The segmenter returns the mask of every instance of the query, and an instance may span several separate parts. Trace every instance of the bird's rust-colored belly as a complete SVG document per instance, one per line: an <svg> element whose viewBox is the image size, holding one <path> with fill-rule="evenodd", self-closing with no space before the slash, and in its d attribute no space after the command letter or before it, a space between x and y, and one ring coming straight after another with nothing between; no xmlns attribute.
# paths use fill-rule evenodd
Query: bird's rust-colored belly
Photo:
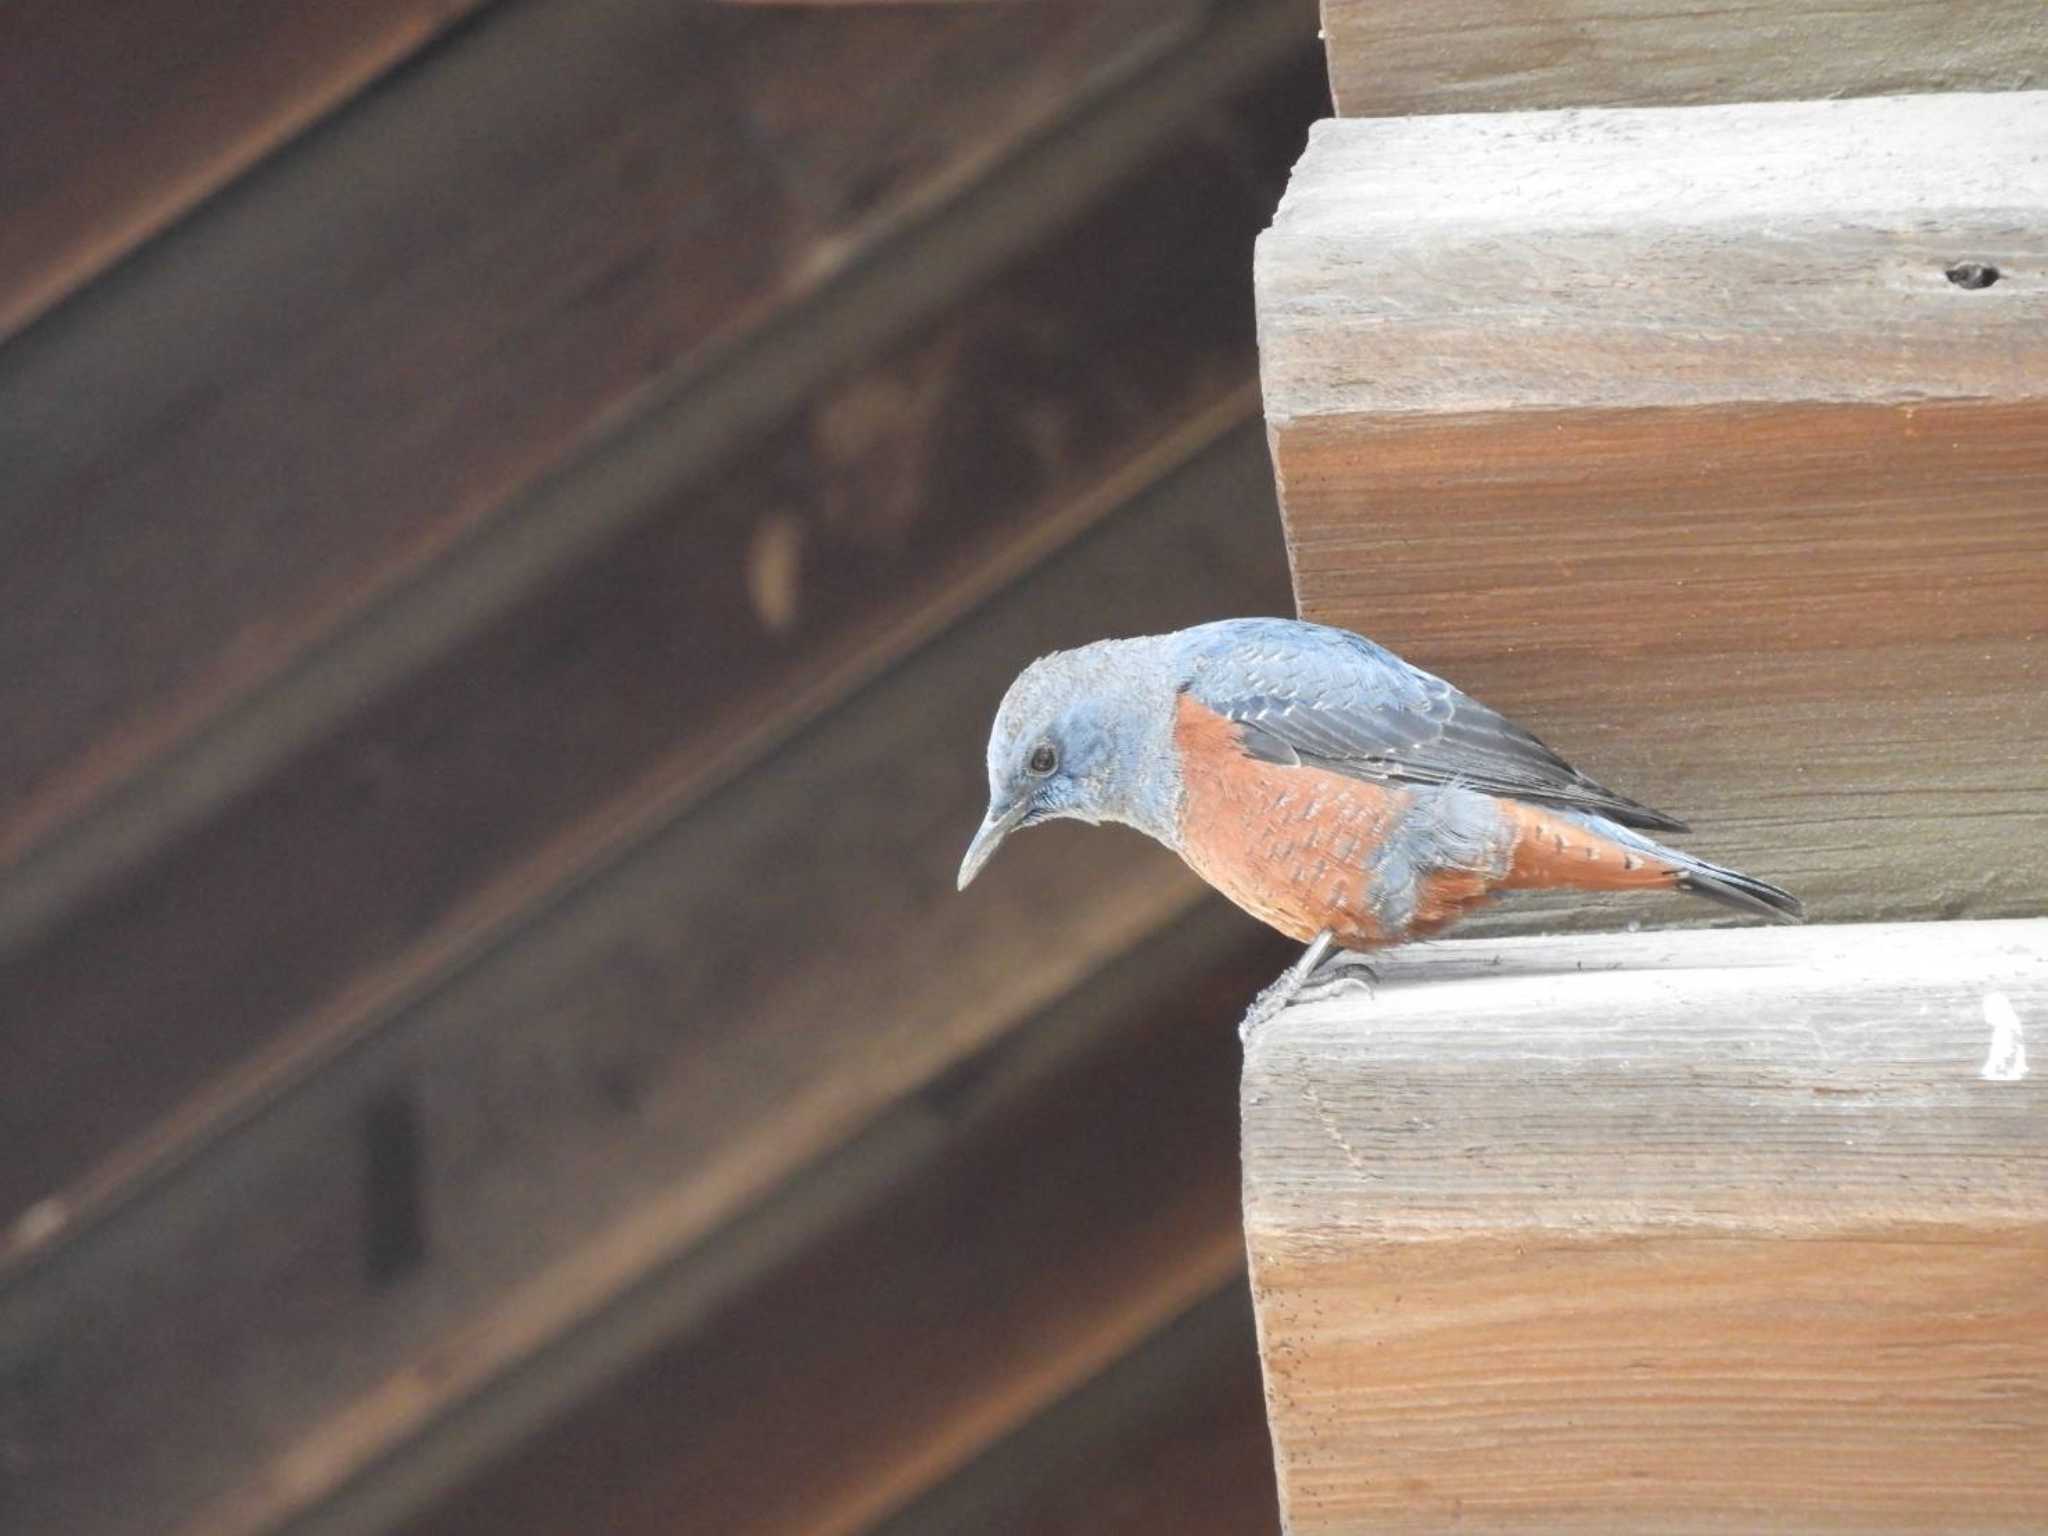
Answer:
<svg viewBox="0 0 2048 1536"><path fill-rule="evenodd" d="M1624 847L1559 813L1512 800L1490 800L1500 820L1500 840L1476 869L1431 862L1430 847L1404 818L1415 804L1415 792L1308 766L1269 764L1244 753L1236 724L1182 694L1174 733L1185 787L1180 832L1183 857L1198 874L1250 914L1305 943L1326 929L1346 948L1372 948L1438 932L1500 890L1569 888L1587 890L1670 889L1678 871L1644 850ZM1414 884L1392 902L1375 885L1381 851L1389 836L1419 841L1392 862ZM1401 912L1399 927L1388 928L1384 911Z"/></svg>
<svg viewBox="0 0 2048 1536"><path fill-rule="evenodd" d="M1180 831L1183 857L1197 873L1246 912L1305 943L1327 928L1346 947L1365 948L1396 942L1406 935L1382 932L1373 908L1368 876L1375 854L1413 797L1408 792L1305 766L1282 766L1248 757L1242 749L1236 725L1183 694L1179 702L1175 732L1185 792Z"/></svg>

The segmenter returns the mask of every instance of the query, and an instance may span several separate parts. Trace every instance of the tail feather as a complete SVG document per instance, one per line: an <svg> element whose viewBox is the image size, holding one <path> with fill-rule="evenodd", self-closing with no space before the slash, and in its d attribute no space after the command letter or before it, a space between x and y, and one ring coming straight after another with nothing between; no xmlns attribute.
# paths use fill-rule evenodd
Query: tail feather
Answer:
<svg viewBox="0 0 2048 1536"><path fill-rule="evenodd" d="M1581 818L1582 822L1623 845L1647 854L1676 872L1673 884L1680 891L1705 897L1735 909L1756 914L1781 922L1804 922L1802 902L1780 887L1659 843L1641 833L1606 819Z"/></svg>
<svg viewBox="0 0 2048 1536"><path fill-rule="evenodd" d="M1730 869L1684 855L1673 860L1680 868L1675 884L1678 890L1707 897L1730 907L1762 915L1776 921L1796 923L1804 921L1803 905L1797 898L1780 887Z"/></svg>

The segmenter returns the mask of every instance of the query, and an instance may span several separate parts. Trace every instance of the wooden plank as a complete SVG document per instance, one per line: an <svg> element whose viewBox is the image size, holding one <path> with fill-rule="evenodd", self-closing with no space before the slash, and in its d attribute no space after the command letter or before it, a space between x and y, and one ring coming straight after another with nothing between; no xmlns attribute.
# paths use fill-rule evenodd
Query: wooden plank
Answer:
<svg viewBox="0 0 2048 1536"><path fill-rule="evenodd" d="M516 1528L602 1530L621 1536L671 1531L681 1509L694 1527L743 1535L860 1532L1032 1420L1227 1276L1237 1307L1218 1408L1255 1436L1270 1521L1270 1469L1242 1271L1233 1110L1239 1054L1233 1025L1244 1000L1287 962L1289 945L1209 900L1181 925L1118 958L1048 1014L962 1064L890 1115L914 1118L923 1142L915 1163L733 1301L653 1348L626 1372L413 1519L409 1531L451 1536ZM1144 1418L1134 1432L1168 1437L1162 1456L1209 1420L1183 1406ZM1097 1440L1103 1472L1149 1483L1132 1455Z"/></svg>
<svg viewBox="0 0 2048 1536"><path fill-rule="evenodd" d="M29 1526L105 1533L189 1527L225 1536L266 1529L315 1502L690 1246L906 1092L1005 1031L1111 955L1189 911L1199 887L1171 855L1137 838L1072 827L1022 840L1002 878L964 900L951 887L959 837L980 816L986 720L1021 658L1095 634L1108 611L1134 629L1172 628L1215 612L1275 611L1287 596L1268 522L1270 476L1260 436L1245 429L1169 478L779 753L527 919L517 942L382 1001L319 1075L256 1105L152 1189L15 1278L0 1304L0 1371L13 1421L27 1426L9 1496ZM369 1216L361 1176L366 1108L396 1091L412 1106L421 1158L422 1263L393 1283L368 1285L356 1243Z"/></svg>
<svg viewBox="0 0 2048 1536"><path fill-rule="evenodd" d="M2048 112L2040 95L1331 123L1320 129L1258 256L1262 374L1298 600L1305 616L1360 629L1524 721L1593 774L1700 827L1691 845L1794 888L1820 917L2000 916L2040 911L2048 865L2010 849L2048 846L2048 691L2041 687L2048 584L2048 291L2038 279L2048 207ZM1971 292L1943 275L1964 256L2006 264L2008 279Z"/></svg>
<svg viewBox="0 0 2048 1536"><path fill-rule="evenodd" d="M1239 1275L1113 1367L898 1517L876 1529L875 1536L945 1536L970 1531L991 1536L1088 1536L1102 1532L1172 1532L1177 1536L1257 1536L1278 1531L1270 1447L1258 1396L1251 1318Z"/></svg>
<svg viewBox="0 0 2048 1536"><path fill-rule="evenodd" d="M16 1257L98 1208L279 1069L323 1053L294 1022L351 989L344 1016L509 925L579 867L604 858L650 818L672 814L986 590L1095 520L1144 479L1256 409L1251 319L1239 300L1253 236L1269 212L1316 97L1314 49L1302 45L1246 92L1205 96L1165 145L943 314L850 373L698 483L666 486L661 508L341 726L108 895L0 963L0 995L36 998L39 1021L20 1062L42 1091L0 1101L0 1212L13 1215L49 1199L5 1249ZM217 1079L256 1058L248 1082Z"/></svg>
<svg viewBox="0 0 2048 1536"><path fill-rule="evenodd" d="M2048 91L1695 108L1506 114L1318 124L1258 257L1262 370L1271 417L1782 402L1863 403L2032 398L2041 391L2048 291L2038 274L2048 247L2038 219L2048 198ZM1945 275L1965 258L1998 266L2006 280L1971 292Z"/></svg>
<svg viewBox="0 0 2048 1536"><path fill-rule="evenodd" d="M2048 922L2036 920L1459 943L1393 958L1377 996L1289 1010L1251 1041L1243 1086L1246 1225L1286 1525L1292 1533L1436 1531L1463 1520L1499 1532L2015 1532L2048 1509L2048 1094L2024 1054L2048 1017Z"/></svg>
<svg viewBox="0 0 2048 1536"><path fill-rule="evenodd" d="M0 172L0 342L5 339L477 9L478 0L379 0L337 7L308 0L252 7L159 0L90 9L60 0L18 0L0 12Z"/></svg>
<svg viewBox="0 0 2048 1536"><path fill-rule="evenodd" d="M500 612L527 585L647 510L648 495L520 497L655 401L736 384L766 399L695 399L695 431L668 430L666 456L700 469L746 428L764 426L851 358L821 330L801 369L765 342L764 321L860 264L1064 112L1157 56L1187 29L1194 0L914 11L802 13L598 0L505 7L147 251L0 354L0 461L10 466L10 556L0 574L0 709L0 859L23 862L0 890L0 936L9 941L112 879L389 681ZM1017 248L988 237L972 254L897 251L928 287L921 296L900 275L871 323L899 331ZM1078 201L1101 186L1076 176Z"/></svg>
<svg viewBox="0 0 2048 1536"><path fill-rule="evenodd" d="M2048 86L2048 14L2033 0L1989 0L1972 6L1965 26L1948 0L1838 0L1822 5L1762 6L1748 0L1674 8L1662 0L1549 0L1544 5L1505 7L1482 0L1456 0L1425 6L1387 5L1375 0L1323 0L1322 13L1333 93L1340 114L1355 116L1606 106L1646 106L1978 90L2020 90Z"/></svg>

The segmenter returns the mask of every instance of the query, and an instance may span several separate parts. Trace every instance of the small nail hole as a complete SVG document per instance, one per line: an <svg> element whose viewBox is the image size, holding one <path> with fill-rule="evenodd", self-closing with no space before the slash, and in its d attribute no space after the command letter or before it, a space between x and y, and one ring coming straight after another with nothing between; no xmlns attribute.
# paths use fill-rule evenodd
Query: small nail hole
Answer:
<svg viewBox="0 0 2048 1536"><path fill-rule="evenodd" d="M1996 266L1977 262L1962 262L1948 268L1945 275L1951 283L1966 290L1978 290L1990 287L2000 279L2001 274Z"/></svg>

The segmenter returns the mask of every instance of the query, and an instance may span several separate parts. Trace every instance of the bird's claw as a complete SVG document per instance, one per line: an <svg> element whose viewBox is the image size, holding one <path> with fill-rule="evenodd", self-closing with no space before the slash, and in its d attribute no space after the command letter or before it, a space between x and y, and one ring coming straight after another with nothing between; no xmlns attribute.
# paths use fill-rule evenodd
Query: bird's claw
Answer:
<svg viewBox="0 0 2048 1536"><path fill-rule="evenodd" d="M1251 1003L1239 1025L1238 1034L1241 1043L1248 1044L1255 1033L1292 1002L1300 987L1293 968L1291 968L1259 992Z"/></svg>
<svg viewBox="0 0 2048 1536"><path fill-rule="evenodd" d="M1363 955L1353 951L1339 951L1330 955L1300 986L1290 1000L1290 1005L1323 1001L1363 991L1368 997L1375 990L1380 976Z"/></svg>
<svg viewBox="0 0 2048 1536"><path fill-rule="evenodd" d="M1359 953L1333 949L1333 935L1326 930L1312 942L1299 960L1255 997L1239 1026L1239 1040L1247 1044L1255 1033L1287 1007L1341 995L1362 986L1370 993L1378 975Z"/></svg>

